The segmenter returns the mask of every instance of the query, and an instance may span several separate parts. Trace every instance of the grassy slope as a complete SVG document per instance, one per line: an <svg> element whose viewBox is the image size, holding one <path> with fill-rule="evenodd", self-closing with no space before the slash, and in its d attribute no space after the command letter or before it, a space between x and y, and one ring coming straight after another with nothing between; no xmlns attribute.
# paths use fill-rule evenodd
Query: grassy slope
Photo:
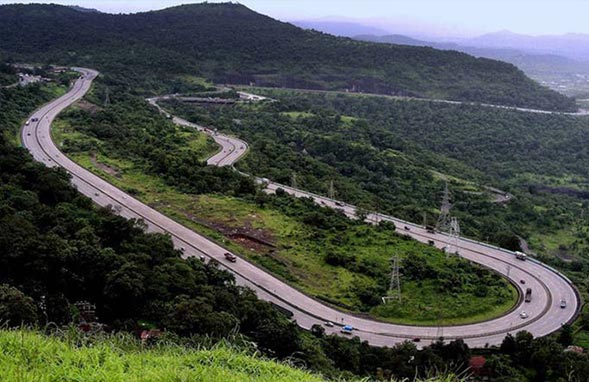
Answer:
<svg viewBox="0 0 589 382"><path fill-rule="evenodd" d="M278 382L323 381L319 376L275 362L254 357L228 347L218 346L210 350L189 350L176 346L161 346L151 349L142 348L140 344L129 338L116 337L101 339L80 345L80 339L74 340L49 337L30 331L0 331L0 379L4 382L33 381L37 382L70 381L99 382L137 382L141 381L176 382L184 381L223 382L266 381Z"/></svg>
<svg viewBox="0 0 589 382"><path fill-rule="evenodd" d="M447 260L440 252L413 241L408 241L369 226L355 226L342 237L340 233L332 232L322 241L317 239L313 230L300 222L273 209L260 207L253 203L241 199L218 195L189 195L178 192L158 178L144 173L138 165L120 158L110 158L98 153L96 162L92 161L87 153L77 152L67 154L77 162L123 189L132 191L139 199L198 232L205 234L290 282L311 295L353 311L359 310L360 304L356 292L359 287L368 289L376 286L375 279L342 267L334 267L325 263L324 258L328 252L333 251L357 257L363 264L374 265L382 270L388 269L390 256L398 252L402 258L416 254L423 254L434 268L441 270L459 267L461 262L451 258ZM473 298L472 285L460 293L440 293L434 284L403 283L404 302L375 307L369 314L389 321L416 324L454 324L488 319L499 315L512 307L517 297L515 290L504 282L501 291L479 298ZM277 247L276 251L241 240L232 239L218 231L219 226L226 230L239 229L245 227L268 234ZM78 132L73 131L65 120L59 120L54 127L53 133L55 141L59 144L69 140L83 142L92 139ZM195 145L194 151L199 157L208 155L211 149L206 145ZM105 172L96 163L118 170L117 177ZM203 141L204 135L193 133L195 142Z"/></svg>

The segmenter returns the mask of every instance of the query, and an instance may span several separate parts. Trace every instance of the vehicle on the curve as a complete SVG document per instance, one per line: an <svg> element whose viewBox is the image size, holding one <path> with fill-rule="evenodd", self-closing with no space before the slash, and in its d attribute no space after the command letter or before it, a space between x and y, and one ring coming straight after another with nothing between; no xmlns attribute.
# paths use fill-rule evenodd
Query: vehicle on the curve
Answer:
<svg viewBox="0 0 589 382"><path fill-rule="evenodd" d="M523 284L521 285L526 284L526 281L522 279L520 280L520 284Z"/></svg>
<svg viewBox="0 0 589 382"><path fill-rule="evenodd" d="M334 324L332 322L328 321L324 323L325 326L330 327L334 327Z"/></svg>
<svg viewBox="0 0 589 382"><path fill-rule="evenodd" d="M520 318L525 319L529 317L527 313L524 311L523 310L520 314Z"/></svg>
<svg viewBox="0 0 589 382"><path fill-rule="evenodd" d="M408 226L404 226L404 230L409 231L410 231L410 228Z"/></svg>
<svg viewBox="0 0 589 382"><path fill-rule="evenodd" d="M31 133L27 133L27 136L31 136Z"/></svg>
<svg viewBox="0 0 589 382"><path fill-rule="evenodd" d="M418 337L416 337L411 340L414 342L419 342L422 340Z"/></svg>
<svg viewBox="0 0 589 382"><path fill-rule="evenodd" d="M435 234L435 227L431 226L432 225L427 225L426 228L426 232L430 233Z"/></svg>
<svg viewBox="0 0 589 382"><path fill-rule="evenodd" d="M527 288L526 290L525 297L524 299L526 303L527 303L531 302L532 298L532 290L531 288Z"/></svg>
<svg viewBox="0 0 589 382"><path fill-rule="evenodd" d="M436 245L435 244L434 240L428 240L428 245L432 246Z"/></svg>
<svg viewBox="0 0 589 382"><path fill-rule="evenodd" d="M341 333L346 334L352 334L353 330L354 330L353 326L349 325L345 325L340 331Z"/></svg>
<svg viewBox="0 0 589 382"><path fill-rule="evenodd" d="M237 261L237 257L234 255L228 252L224 253L224 255L228 261L235 263Z"/></svg>
<svg viewBox="0 0 589 382"><path fill-rule="evenodd" d="M342 207L345 205L341 202L337 201L335 203L336 206Z"/></svg>
<svg viewBox="0 0 589 382"><path fill-rule="evenodd" d="M567 303L565 299L561 299L560 304L560 308L564 309L565 307L566 309Z"/></svg>
<svg viewBox="0 0 589 382"><path fill-rule="evenodd" d="M183 252L185 252L185 247L180 247L180 251Z"/></svg>
<svg viewBox="0 0 589 382"><path fill-rule="evenodd" d="M27 120L25 123L26 126L29 126L30 124L30 120Z"/></svg>
<svg viewBox="0 0 589 382"><path fill-rule="evenodd" d="M526 260L527 256L525 253L518 251L516 251L515 254L516 259L524 261Z"/></svg>
<svg viewBox="0 0 589 382"><path fill-rule="evenodd" d="M206 260L205 256L201 255L200 257L200 261L205 262Z"/></svg>
<svg viewBox="0 0 589 382"><path fill-rule="evenodd" d="M37 122L39 119L36 117L35 117L31 119L31 122Z"/></svg>

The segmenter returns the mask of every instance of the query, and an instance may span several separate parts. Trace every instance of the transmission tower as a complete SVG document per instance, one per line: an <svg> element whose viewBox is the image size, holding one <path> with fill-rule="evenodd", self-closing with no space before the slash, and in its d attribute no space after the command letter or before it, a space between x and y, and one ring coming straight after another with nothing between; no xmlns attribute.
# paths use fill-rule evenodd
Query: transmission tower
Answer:
<svg viewBox="0 0 589 382"><path fill-rule="evenodd" d="M451 228L450 210L452 206L450 202L450 197L449 193L448 184L446 183L442 199L442 204L440 210L440 214L437 221L436 226L436 230L444 232L450 232Z"/></svg>
<svg viewBox="0 0 589 382"><path fill-rule="evenodd" d="M454 253L458 253L460 234L460 226L457 218L456 217L452 217L450 223L450 228L449 232ZM447 255L449 251L447 251Z"/></svg>
<svg viewBox="0 0 589 382"><path fill-rule="evenodd" d="M297 175L294 171L291 176L291 187L296 189L298 185L297 182Z"/></svg>
<svg viewBox="0 0 589 382"><path fill-rule="evenodd" d="M396 299L401 301L401 286L400 282L399 261L399 257L397 253L391 260L391 275L388 293L387 292L387 296L383 296L382 298L383 304L390 300Z"/></svg>
<svg viewBox="0 0 589 382"><path fill-rule="evenodd" d="M105 93L105 97L104 106L105 108L109 106L110 104L109 88L107 86Z"/></svg>
<svg viewBox="0 0 589 382"><path fill-rule="evenodd" d="M328 198L334 200L336 195L335 191L334 182L335 181L331 180L329 185L328 192Z"/></svg>

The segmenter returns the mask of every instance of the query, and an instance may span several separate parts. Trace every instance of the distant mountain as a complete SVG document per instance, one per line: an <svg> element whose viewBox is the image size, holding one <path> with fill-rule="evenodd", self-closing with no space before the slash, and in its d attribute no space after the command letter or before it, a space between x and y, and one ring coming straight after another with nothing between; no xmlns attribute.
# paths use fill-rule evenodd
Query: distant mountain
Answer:
<svg viewBox="0 0 589 382"><path fill-rule="evenodd" d="M68 7L80 12L95 13L99 13L101 12L95 9L90 8L86 8L78 6L73 5Z"/></svg>
<svg viewBox="0 0 589 382"><path fill-rule="evenodd" d="M531 36L513 33L508 31L499 32L487 34L464 41L469 45L480 47L503 48L511 48L516 49L530 53L537 53L558 55L581 61L589 61L589 35L583 34L567 34L558 36L554 35L538 36Z"/></svg>
<svg viewBox="0 0 589 382"><path fill-rule="evenodd" d="M364 24L349 22L327 21L295 21L291 23L305 29L310 29L338 36L349 37L353 37L359 35L385 35L389 33L382 29L365 25Z"/></svg>
<svg viewBox="0 0 589 382"><path fill-rule="evenodd" d="M57 5L0 5L0 53L15 60L93 66L107 73L123 74L126 86L147 90L152 89L164 79L172 80L183 74L201 75L221 83L255 83L259 85L317 89L349 89L354 91L481 102L547 109L564 110L575 109L574 101L537 84L512 65L503 62L473 57L462 53L401 45L390 45L362 42L302 29L257 13L240 4L226 3L201 3L136 14L122 15L81 12L71 8Z"/></svg>
<svg viewBox="0 0 589 382"><path fill-rule="evenodd" d="M497 47L487 47L475 46L477 39L463 40L463 44L474 44L472 45L462 45L458 43L450 42L440 42L424 41L401 35L373 36L375 35L362 35L354 37L358 40L394 44L428 47L444 50L452 50L466 53L474 56L500 60L514 64L532 77L546 81L557 79L562 79L569 80L579 74L589 74L589 62L580 61L570 58L553 54L543 53L542 47L537 47L536 51L529 51L512 48L507 48L501 45L497 41ZM509 36L508 32L502 32L497 35Z"/></svg>

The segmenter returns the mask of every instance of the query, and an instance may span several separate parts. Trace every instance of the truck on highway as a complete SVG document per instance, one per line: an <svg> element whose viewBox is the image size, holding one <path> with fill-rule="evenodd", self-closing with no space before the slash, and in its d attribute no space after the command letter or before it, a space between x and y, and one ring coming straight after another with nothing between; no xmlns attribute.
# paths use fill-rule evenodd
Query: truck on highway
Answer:
<svg viewBox="0 0 589 382"><path fill-rule="evenodd" d="M518 251L516 251L515 254L516 259L524 261L526 260L527 256L525 253Z"/></svg>
<svg viewBox="0 0 589 382"><path fill-rule="evenodd" d="M532 290L531 288L527 288L526 290L525 297L524 299L526 303L527 303L531 302L532 298Z"/></svg>

